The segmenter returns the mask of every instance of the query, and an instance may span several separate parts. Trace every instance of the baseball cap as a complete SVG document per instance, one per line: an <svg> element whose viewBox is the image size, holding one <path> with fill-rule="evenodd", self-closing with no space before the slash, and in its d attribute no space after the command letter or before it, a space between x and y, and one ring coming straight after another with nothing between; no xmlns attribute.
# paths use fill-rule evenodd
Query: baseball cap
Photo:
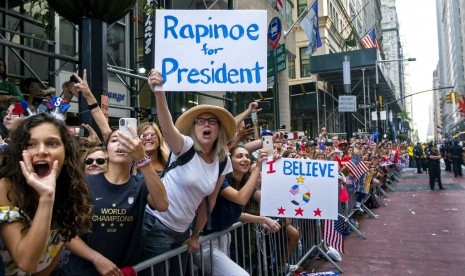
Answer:
<svg viewBox="0 0 465 276"><path fill-rule="evenodd" d="M263 129L260 134L260 137L268 135L273 135L273 132L272 131L267 129Z"/></svg>
<svg viewBox="0 0 465 276"><path fill-rule="evenodd" d="M305 147L317 146L315 145L317 144L313 141L308 141L305 143Z"/></svg>

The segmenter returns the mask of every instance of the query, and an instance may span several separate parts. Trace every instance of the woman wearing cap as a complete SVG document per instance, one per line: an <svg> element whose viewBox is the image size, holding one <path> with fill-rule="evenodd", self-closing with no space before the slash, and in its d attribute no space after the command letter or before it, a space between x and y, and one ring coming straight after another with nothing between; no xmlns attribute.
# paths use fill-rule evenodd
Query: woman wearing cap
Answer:
<svg viewBox="0 0 465 276"><path fill-rule="evenodd" d="M190 109L181 115L174 126L164 92L155 90L156 86L162 85L163 81L160 72L151 69L148 79L148 83L155 96L159 123L166 141L172 152L170 163L174 161L193 146L196 152L188 163L171 170L163 177L163 182L166 188L170 207L166 212L160 212L147 208L144 226L145 231L143 253L146 259L162 254L184 243L188 244L188 254L199 249L199 236L207 220L207 205L213 209L219 190L226 174L232 171L231 161L227 155L227 143L233 138L236 128L234 117L225 109L221 107L208 105L199 105ZM182 275L182 271L172 271L179 268L178 258L173 258L170 275ZM155 272L165 275L165 266L163 263L155 268ZM220 172L219 164L227 160L223 172ZM196 215L196 209L198 214L190 236L190 227ZM183 270L185 267L187 258L183 258Z"/></svg>

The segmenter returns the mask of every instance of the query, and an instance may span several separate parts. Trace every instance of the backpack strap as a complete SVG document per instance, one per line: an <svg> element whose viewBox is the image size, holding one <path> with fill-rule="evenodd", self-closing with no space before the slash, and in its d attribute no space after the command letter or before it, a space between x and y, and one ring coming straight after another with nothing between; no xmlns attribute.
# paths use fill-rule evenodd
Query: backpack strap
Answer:
<svg viewBox="0 0 465 276"><path fill-rule="evenodd" d="M169 163L166 164L164 169L160 177L161 178L168 172L178 166L180 166L184 165L190 161L193 157L195 154L195 150L193 145L190 149L181 155L174 161L168 164ZM172 151L171 151L169 155L168 160L170 160L171 159Z"/></svg>

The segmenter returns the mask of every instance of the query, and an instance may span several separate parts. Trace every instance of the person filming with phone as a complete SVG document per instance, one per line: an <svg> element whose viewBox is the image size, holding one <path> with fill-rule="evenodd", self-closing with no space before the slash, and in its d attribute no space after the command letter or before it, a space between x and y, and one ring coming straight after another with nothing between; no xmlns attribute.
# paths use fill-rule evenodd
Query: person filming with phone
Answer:
<svg viewBox="0 0 465 276"><path fill-rule="evenodd" d="M232 171L231 161L227 152L227 143L232 140L236 129L236 123L233 116L223 107L208 105L198 105L183 113L174 124L168 107L165 93L162 89L163 80L159 71L152 69L148 77L148 83L155 96L159 122L165 140L172 152L170 161L170 165L187 152L193 150L194 152L190 160L181 166L177 166L164 175L163 182L166 188L170 207L166 212L162 212L148 208L144 224L144 243L143 252L145 260L166 252L184 243L188 245L188 253L193 253L199 249L199 237L207 221L207 215L214 207L219 190L226 174ZM172 258L169 272L165 271L164 262L155 266L155 275L184 275L183 271L176 271L179 267L179 258ZM181 269L185 270L187 263L187 254L182 254ZM196 217L195 224L191 224Z"/></svg>

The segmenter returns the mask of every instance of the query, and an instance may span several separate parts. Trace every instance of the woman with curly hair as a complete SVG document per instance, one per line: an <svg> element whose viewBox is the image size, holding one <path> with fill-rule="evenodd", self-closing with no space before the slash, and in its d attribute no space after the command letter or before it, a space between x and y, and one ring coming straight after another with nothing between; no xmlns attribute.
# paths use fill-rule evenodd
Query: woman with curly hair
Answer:
<svg viewBox="0 0 465 276"><path fill-rule="evenodd" d="M63 243L70 240L79 234L88 232L90 228L91 209L88 190L84 178L81 159L78 153L75 140L70 134L64 122L59 120L48 114L43 113L26 118L11 135L12 139L9 147L6 152L4 166L0 168L0 251L6 270L6 275L21 275L40 272L46 275L52 270L58 261Z"/></svg>

